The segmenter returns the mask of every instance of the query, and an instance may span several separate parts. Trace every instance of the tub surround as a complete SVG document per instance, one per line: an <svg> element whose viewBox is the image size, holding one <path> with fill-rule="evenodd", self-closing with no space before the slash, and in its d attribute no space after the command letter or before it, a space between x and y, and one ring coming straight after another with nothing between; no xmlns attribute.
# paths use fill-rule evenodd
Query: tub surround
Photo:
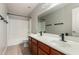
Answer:
<svg viewBox="0 0 79 59"><path fill-rule="evenodd" d="M59 35L46 33L44 34L43 35L43 36L38 35L40 34L30 34L29 36L47 45L50 47L55 49L65 54L70 55L79 55L79 40L78 42L79 38L79 37L65 36L65 40L68 42L65 42L61 41L61 37Z"/></svg>

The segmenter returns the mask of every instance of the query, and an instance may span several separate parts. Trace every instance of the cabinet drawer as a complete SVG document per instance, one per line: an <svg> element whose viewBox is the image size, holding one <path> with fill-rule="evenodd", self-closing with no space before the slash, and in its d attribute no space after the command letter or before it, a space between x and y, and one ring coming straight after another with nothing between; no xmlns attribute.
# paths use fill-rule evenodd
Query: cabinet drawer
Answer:
<svg viewBox="0 0 79 59"><path fill-rule="evenodd" d="M37 40L36 40L32 38L32 43L37 44Z"/></svg>
<svg viewBox="0 0 79 59"><path fill-rule="evenodd" d="M28 42L29 46L30 51L31 49L31 41Z"/></svg>
<svg viewBox="0 0 79 59"><path fill-rule="evenodd" d="M38 55L48 55L48 54L44 52L44 51L39 48L38 51Z"/></svg>
<svg viewBox="0 0 79 59"><path fill-rule="evenodd" d="M44 51L49 54L49 52L50 48L46 45L40 42L38 42L38 47Z"/></svg>
<svg viewBox="0 0 79 59"><path fill-rule="evenodd" d="M37 55L37 46L33 45L32 48L32 53L33 55Z"/></svg>
<svg viewBox="0 0 79 59"><path fill-rule="evenodd" d="M64 54L52 48L51 49L50 54L53 55L64 55Z"/></svg>

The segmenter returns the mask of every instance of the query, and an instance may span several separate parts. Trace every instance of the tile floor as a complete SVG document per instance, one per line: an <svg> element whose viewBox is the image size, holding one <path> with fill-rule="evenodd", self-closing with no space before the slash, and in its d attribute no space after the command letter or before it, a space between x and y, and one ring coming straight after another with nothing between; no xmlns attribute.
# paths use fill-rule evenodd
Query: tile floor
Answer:
<svg viewBox="0 0 79 59"><path fill-rule="evenodd" d="M7 48L5 55L22 55L22 53L20 47L17 45L13 46L11 46Z"/></svg>
<svg viewBox="0 0 79 59"><path fill-rule="evenodd" d="M29 51L28 47L24 47L23 44L19 44L21 45L9 46L7 49L5 55L31 55Z"/></svg>

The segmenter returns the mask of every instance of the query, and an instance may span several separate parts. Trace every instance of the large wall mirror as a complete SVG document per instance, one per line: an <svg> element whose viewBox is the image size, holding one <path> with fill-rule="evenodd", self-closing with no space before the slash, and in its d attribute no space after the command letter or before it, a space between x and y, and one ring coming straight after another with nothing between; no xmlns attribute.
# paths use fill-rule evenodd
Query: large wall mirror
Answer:
<svg viewBox="0 0 79 59"><path fill-rule="evenodd" d="M53 8L50 8L52 9L48 11L40 15L39 14L38 21L38 29L39 33L41 31L48 33L58 34L63 33L68 34L70 36L74 35L75 36L79 36L78 32L79 34L79 3L64 3L64 4L57 6Z"/></svg>

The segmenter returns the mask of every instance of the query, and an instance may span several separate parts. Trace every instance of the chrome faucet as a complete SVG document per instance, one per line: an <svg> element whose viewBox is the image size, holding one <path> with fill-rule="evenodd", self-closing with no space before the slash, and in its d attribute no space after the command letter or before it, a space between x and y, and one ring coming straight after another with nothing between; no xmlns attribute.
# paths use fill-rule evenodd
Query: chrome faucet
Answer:
<svg viewBox="0 0 79 59"><path fill-rule="evenodd" d="M40 31L40 35L41 37L43 33L41 32L43 31Z"/></svg>
<svg viewBox="0 0 79 59"><path fill-rule="evenodd" d="M64 39L64 33L63 33L59 36L61 36L61 41L66 42Z"/></svg>

